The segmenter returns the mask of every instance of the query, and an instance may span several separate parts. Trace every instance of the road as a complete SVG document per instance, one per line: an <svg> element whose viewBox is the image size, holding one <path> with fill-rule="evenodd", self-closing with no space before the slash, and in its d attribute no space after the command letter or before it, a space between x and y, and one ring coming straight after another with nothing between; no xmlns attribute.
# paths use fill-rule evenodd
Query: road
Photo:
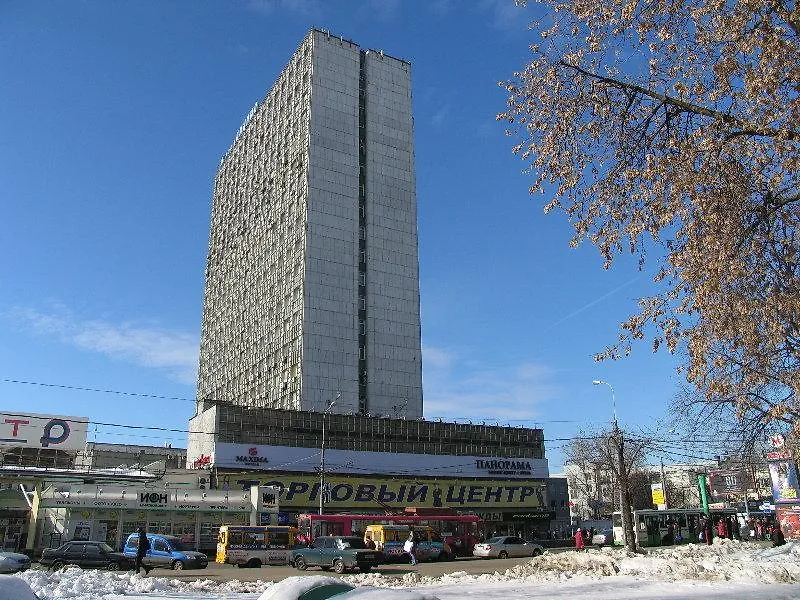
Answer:
<svg viewBox="0 0 800 600"><path fill-rule="evenodd" d="M264 566L260 568L238 568L231 565L222 565L211 562L207 569L176 571L158 568L151 571L150 576L173 578L185 581L200 579L218 581L238 580L243 581L278 581L290 576L306 574L328 574L336 576L332 571L328 572L313 568L303 572L289 566ZM384 564L372 570L388 577L401 577L410 572L415 572L427 576L437 576L442 574L463 571L473 574L492 573L496 571L504 571L518 564L527 562L531 558L492 559L460 558L454 561L418 563L415 567L408 564Z"/></svg>

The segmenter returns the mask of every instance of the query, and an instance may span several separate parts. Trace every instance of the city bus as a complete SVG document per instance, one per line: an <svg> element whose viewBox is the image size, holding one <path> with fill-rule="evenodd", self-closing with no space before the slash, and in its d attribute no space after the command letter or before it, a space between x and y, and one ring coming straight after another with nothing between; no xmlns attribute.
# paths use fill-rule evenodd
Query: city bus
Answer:
<svg viewBox="0 0 800 600"><path fill-rule="evenodd" d="M673 544L692 543L699 543L700 523L702 518L705 514L702 508L690 509L667 509L663 510L645 509L632 511L637 545L644 547L660 546L672 526L674 537ZM612 516L614 545L623 545L625 539L622 522L622 516L620 511L615 511ZM712 509L709 514L714 523L719 517L723 516L736 518L737 513L736 509Z"/></svg>
<svg viewBox="0 0 800 600"><path fill-rule="evenodd" d="M291 559L291 549L297 545L297 528L289 526L255 526L223 525L219 527L216 557L215 562L222 564L234 564L240 567L259 567L264 564L279 565L289 564Z"/></svg>
<svg viewBox="0 0 800 600"><path fill-rule="evenodd" d="M408 509L405 513L391 515L383 514L372 515L360 514L325 514L321 515L312 513L300 514L297 522L300 535L309 541L317 537L327 535L357 535L363 538L367 525L384 525L429 526L446 542L455 556L471 556L476 539L484 533L484 522L480 517L474 514L459 515L454 512L437 511L431 510L429 514L423 509Z"/></svg>

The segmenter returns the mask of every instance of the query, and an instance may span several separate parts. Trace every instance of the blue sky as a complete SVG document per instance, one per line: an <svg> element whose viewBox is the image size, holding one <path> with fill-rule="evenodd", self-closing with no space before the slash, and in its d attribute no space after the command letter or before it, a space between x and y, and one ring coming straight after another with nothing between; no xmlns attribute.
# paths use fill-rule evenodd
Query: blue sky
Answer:
<svg viewBox="0 0 800 600"><path fill-rule="evenodd" d="M611 390L591 383L599 378L613 385L620 422L631 428L650 425L663 415L678 386L677 359L641 343L628 360L597 364L591 356L616 339L619 325L651 289L651 279L625 256L608 272L593 247L569 248L570 227L562 214L542 214L543 199L528 196L529 180L495 116L505 105L505 92L496 84L523 66L533 34L528 28L538 7L517 8L511 0L439 1L388 0L258 0L238 2L0 2L0 219L5 249L0 280L0 409L89 416L92 421L185 430L193 404L212 184L217 165L253 104L261 99L312 25L411 62L417 167L425 417L543 426L553 473L561 470L560 439L611 419ZM184 445L186 434L93 425L88 438L111 442ZM152 398L78 390L70 387L112 390L164 397Z"/></svg>

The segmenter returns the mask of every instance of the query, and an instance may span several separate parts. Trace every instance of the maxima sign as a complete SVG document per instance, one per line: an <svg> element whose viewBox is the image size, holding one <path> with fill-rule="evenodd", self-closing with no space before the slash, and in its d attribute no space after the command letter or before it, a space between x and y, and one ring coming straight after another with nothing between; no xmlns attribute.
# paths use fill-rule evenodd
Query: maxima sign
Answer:
<svg viewBox="0 0 800 600"><path fill-rule="evenodd" d="M0 446L34 447L63 450L68 452L82 450L86 444L88 421L88 417L63 416L26 413L10 413L0 413Z"/></svg>
<svg viewBox="0 0 800 600"><path fill-rule="evenodd" d="M433 472L438 476L491 478L500 476L504 479L520 479L545 478L549 476L547 459L486 457L367 452L325 449L325 469L327 473L376 473L419 476L430 476ZM219 468L290 471L314 473L318 470L320 462L320 449L276 446L216 443L213 458L208 457L210 463Z"/></svg>

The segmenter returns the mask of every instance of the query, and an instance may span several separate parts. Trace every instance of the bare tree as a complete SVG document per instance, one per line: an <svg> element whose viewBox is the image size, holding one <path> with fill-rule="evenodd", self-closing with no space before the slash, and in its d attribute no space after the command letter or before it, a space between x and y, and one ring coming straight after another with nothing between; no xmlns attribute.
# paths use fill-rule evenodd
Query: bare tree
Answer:
<svg viewBox="0 0 800 600"><path fill-rule="evenodd" d="M596 473L603 472L611 474L612 496L619 498L619 506L623 516L626 543L631 550L635 550L636 540L633 534L631 480L634 474L646 471L645 459L647 450L651 447L651 442L644 438L626 439L623 431L615 423L611 431L595 432L581 432L565 447L565 455L567 462L577 467L576 471L582 476L575 477L577 485L582 485L585 490L594 489L590 482Z"/></svg>
<svg viewBox="0 0 800 600"><path fill-rule="evenodd" d="M800 428L800 127L800 14L796 0L612 0L590 3L579 0L540 0L549 22L533 24L540 41L532 44L533 60L504 85L509 94L508 109L497 118L513 124L513 133L522 137L513 150L526 162L533 177L531 192L549 195L544 211L562 208L574 226L573 246L587 240L598 247L608 268L617 254L627 251L639 257L640 265L655 255L658 266L653 296L640 300L637 312L624 322L618 342L597 355L597 360L628 355L633 341L650 335L654 351L663 346L686 351L685 375L710 405L727 405L752 428L775 422Z"/></svg>

